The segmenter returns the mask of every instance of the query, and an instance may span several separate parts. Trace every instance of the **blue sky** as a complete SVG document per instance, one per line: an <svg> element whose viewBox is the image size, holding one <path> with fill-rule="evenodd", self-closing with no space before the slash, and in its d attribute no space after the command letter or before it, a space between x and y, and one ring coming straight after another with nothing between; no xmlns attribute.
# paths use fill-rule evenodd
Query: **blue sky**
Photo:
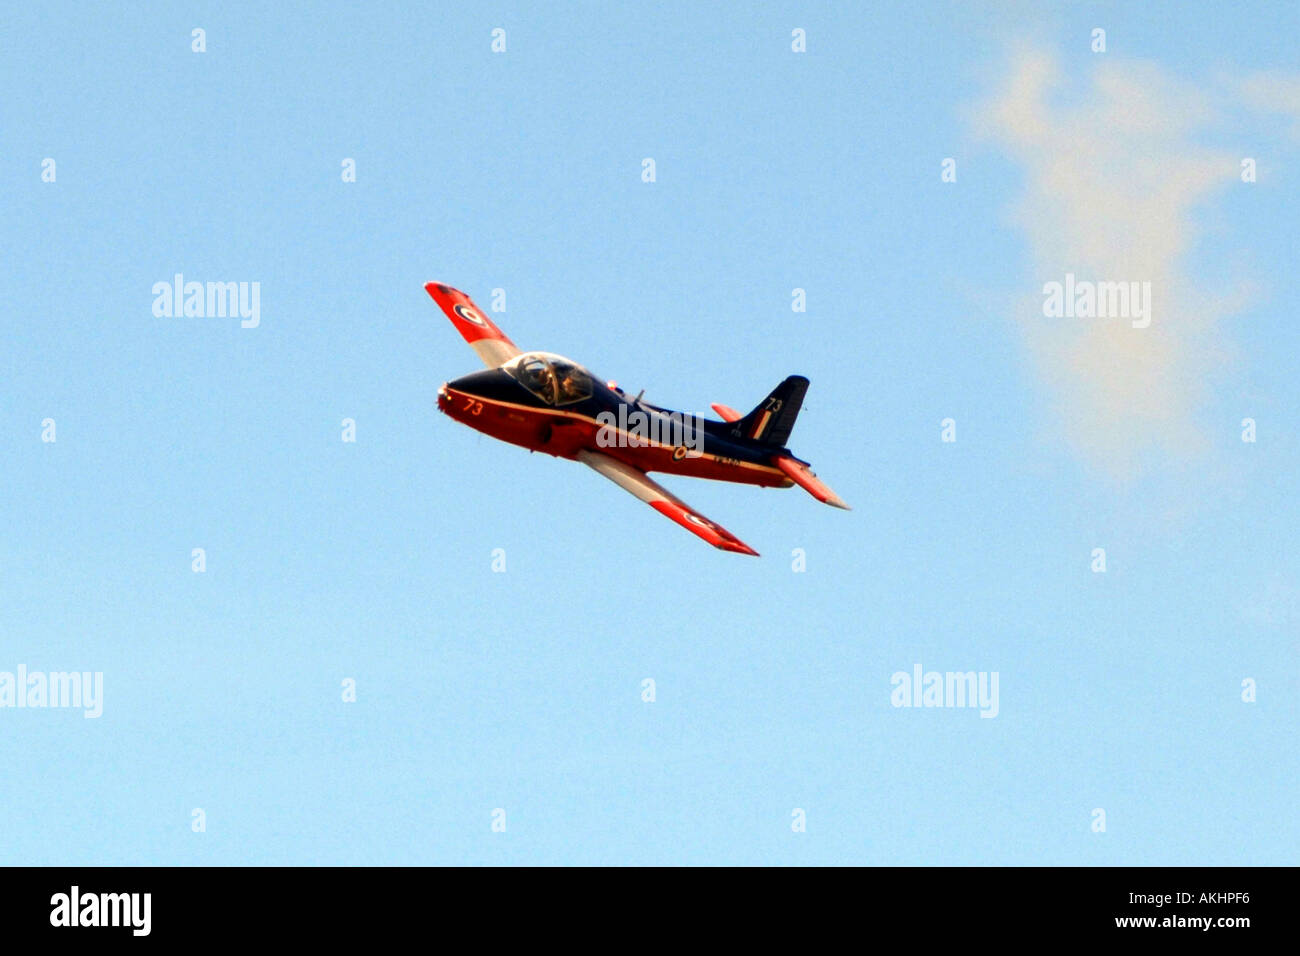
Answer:
<svg viewBox="0 0 1300 956"><path fill-rule="evenodd" d="M8 264L0 371L0 436L6 487L0 555L0 671L102 671L104 712L0 708L0 862L44 864L850 864L1294 864L1300 564L1296 557L1298 116L1295 5L1257 4L1248 16L1216 5L769 4L473 5L471 9L173 4L96 11L56 4L7 10L0 41L0 251ZM791 444L855 509L841 513L802 493L668 479L663 483L764 554L758 561L712 550L584 467L493 442L437 414L436 386L480 365L420 287L432 278L463 288L486 309L495 287L508 293L497 321L520 346L564 353L657 403L698 413L721 401L746 411L788 373L813 381ZM1036 313L1042 283L1101 263L1141 263L1168 295L1149 336ZM892 674L924 669L999 673L1000 712L891 707ZM260 283L261 321L153 316L153 283L186 278ZM1258 182L1184 183L1183 157L1257 158ZM1042 106L1034 133L1006 119L1024 102ZM791 289L806 289L807 312L791 312Z"/></svg>

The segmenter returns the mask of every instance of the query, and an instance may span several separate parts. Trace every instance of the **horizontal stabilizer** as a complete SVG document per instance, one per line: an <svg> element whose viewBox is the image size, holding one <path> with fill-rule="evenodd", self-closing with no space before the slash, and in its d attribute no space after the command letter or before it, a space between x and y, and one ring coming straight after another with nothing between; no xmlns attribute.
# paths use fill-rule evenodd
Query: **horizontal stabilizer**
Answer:
<svg viewBox="0 0 1300 956"><path fill-rule="evenodd" d="M775 463L784 473L818 500L844 510L851 510L850 506L814 474L808 466L788 456L780 456L775 459Z"/></svg>
<svg viewBox="0 0 1300 956"><path fill-rule="evenodd" d="M818 500L843 510L853 510L832 489L823 482L804 464L789 456L782 455L774 458L774 463L790 478L810 493ZM714 402L710 407L726 422L738 421L741 417L738 412L728 406Z"/></svg>

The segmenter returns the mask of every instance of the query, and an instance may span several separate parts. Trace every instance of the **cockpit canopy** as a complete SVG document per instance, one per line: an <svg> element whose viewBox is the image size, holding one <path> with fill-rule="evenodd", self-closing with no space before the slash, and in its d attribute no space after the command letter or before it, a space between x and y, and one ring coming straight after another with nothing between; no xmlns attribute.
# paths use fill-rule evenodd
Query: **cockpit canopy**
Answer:
<svg viewBox="0 0 1300 956"><path fill-rule="evenodd" d="M528 352L518 355L500 367L540 399L550 405L568 405L592 396L592 376L584 368L561 356L544 352Z"/></svg>

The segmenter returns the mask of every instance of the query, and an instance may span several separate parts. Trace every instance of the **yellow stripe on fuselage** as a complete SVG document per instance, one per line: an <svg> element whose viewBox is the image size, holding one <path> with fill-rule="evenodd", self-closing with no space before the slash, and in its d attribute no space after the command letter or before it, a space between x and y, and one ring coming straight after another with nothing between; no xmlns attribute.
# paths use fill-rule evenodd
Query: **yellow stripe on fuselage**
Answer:
<svg viewBox="0 0 1300 956"><path fill-rule="evenodd" d="M575 412L556 409L544 408L496 399L489 399L445 387L448 395L454 394L473 399L486 405L552 415L568 419L589 422L598 428L609 428L628 439L634 440L636 444L628 443L628 447L656 447L671 450L676 446L633 435L615 426L603 424L591 416ZM780 475L787 478L782 470L776 467L746 461L702 451L698 451L691 456L716 461L724 461L730 465Z"/></svg>

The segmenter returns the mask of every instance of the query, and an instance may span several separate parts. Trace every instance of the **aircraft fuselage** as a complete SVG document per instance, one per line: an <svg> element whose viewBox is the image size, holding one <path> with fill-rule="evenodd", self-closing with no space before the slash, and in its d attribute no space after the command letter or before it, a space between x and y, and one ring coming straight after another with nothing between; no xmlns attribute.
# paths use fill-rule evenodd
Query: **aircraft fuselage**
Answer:
<svg viewBox="0 0 1300 956"><path fill-rule="evenodd" d="M438 408L455 420L501 441L571 460L582 450L597 450L637 469L770 487L789 487L794 483L773 463L774 453L733 438L728 423L691 416L635 401L600 381L593 381L589 397L558 407L542 401L505 371L493 369L475 372L443 385L438 392ZM690 429L684 441L674 441L684 422ZM636 427L647 421L651 427Z"/></svg>

